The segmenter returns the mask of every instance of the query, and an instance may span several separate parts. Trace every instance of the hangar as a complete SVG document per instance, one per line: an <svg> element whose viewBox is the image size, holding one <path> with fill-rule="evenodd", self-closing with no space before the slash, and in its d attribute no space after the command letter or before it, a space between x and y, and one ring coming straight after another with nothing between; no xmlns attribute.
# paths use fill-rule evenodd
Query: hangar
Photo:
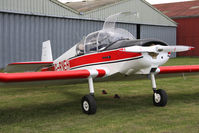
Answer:
<svg viewBox="0 0 199 133"><path fill-rule="evenodd" d="M199 56L199 14L199 1L197 0L193 0L195 1L191 1L172 3L162 4L154 5L154 6L172 19L177 23L178 23L177 34L177 44L180 45L186 45L195 47L195 49L193 51L178 53L178 56Z"/></svg>
<svg viewBox="0 0 199 133"><path fill-rule="evenodd" d="M176 45L176 23L168 17L143 0L99 0L82 2L72 3L63 3L58 0L0 0L0 45L1 49L0 56L0 68L5 67L9 63L13 62L32 61L39 61L41 56L41 45L43 41L51 40L54 60L55 59L70 48L76 43L80 41L82 37L93 31L99 30L102 28L105 18L113 14L126 11L139 12L139 18L132 16L120 19L117 26L129 30L136 38L156 38L165 41L171 45Z"/></svg>

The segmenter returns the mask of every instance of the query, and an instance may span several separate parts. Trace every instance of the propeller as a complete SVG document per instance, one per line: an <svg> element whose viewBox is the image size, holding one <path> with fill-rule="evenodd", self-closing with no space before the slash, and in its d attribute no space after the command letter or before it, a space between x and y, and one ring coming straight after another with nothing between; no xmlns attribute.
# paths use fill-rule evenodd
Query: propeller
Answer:
<svg viewBox="0 0 199 133"><path fill-rule="evenodd" d="M194 49L194 47L186 46L165 46L159 45L156 45L147 47L141 46L133 46L124 48L121 50L128 52L142 53L147 52L159 53L162 52L181 52L190 50Z"/></svg>

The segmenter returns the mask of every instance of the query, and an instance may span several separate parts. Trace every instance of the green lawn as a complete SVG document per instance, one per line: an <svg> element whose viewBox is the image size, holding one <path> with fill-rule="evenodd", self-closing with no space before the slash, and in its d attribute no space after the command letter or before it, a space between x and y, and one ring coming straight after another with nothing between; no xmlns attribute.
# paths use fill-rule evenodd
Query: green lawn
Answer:
<svg viewBox="0 0 199 133"><path fill-rule="evenodd" d="M181 76L179 77L161 78L157 79L158 88L162 88L166 90L168 94L168 103L166 107L154 107L152 103L152 91L150 81L146 79L130 81L119 81L99 82L95 83L96 97L98 108L96 115L86 115L81 112L80 101L82 96L89 92L87 83L84 84L68 85L57 87L33 88L14 88L8 89L0 88L0 132L3 133L199 133L199 75L190 75L185 78ZM166 65L170 65L199 64L199 58L180 58L176 59L171 59ZM113 99L114 94L119 94L122 99ZM104 88L109 94L107 95L102 95L101 92Z"/></svg>
<svg viewBox="0 0 199 133"><path fill-rule="evenodd" d="M168 61L165 65L199 65L199 58L196 57L192 58L183 57L179 57L177 58L173 58Z"/></svg>

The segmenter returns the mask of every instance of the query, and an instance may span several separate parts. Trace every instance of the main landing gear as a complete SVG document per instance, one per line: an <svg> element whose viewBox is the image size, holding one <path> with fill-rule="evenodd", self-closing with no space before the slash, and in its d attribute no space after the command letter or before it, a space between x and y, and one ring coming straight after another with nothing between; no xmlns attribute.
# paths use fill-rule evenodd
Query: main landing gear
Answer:
<svg viewBox="0 0 199 133"><path fill-rule="evenodd" d="M162 89L155 89L157 88L156 85L155 77L154 73L152 73L150 74L151 78L152 86L154 94L153 95L153 104L156 106L162 106L160 107L166 106L167 102L167 96L166 92Z"/></svg>
<svg viewBox="0 0 199 133"><path fill-rule="evenodd" d="M97 110L96 99L95 101L94 94L94 90L93 79L94 78L90 77L88 79L90 94L86 95L83 98L82 96L81 104L83 112L87 114L95 114ZM153 104L156 106L162 106L160 107L166 106L167 102L167 95L165 91L161 89L156 89L157 87L156 88L155 74L153 73L150 74L151 78L152 86L154 94L153 95Z"/></svg>
<svg viewBox="0 0 199 133"><path fill-rule="evenodd" d="M91 77L88 78L90 93L89 95L84 95L86 96L82 97L82 102L81 100L82 108L83 112L87 114L95 114L97 109L96 101L94 97L94 91L93 78Z"/></svg>

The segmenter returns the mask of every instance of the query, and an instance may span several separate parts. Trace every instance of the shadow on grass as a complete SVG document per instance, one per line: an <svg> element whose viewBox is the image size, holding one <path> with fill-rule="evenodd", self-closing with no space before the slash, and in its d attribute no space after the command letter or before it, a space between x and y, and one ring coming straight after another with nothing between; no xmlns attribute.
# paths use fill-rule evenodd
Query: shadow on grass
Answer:
<svg viewBox="0 0 199 133"><path fill-rule="evenodd" d="M64 92L64 94L70 97L74 97L72 101L62 101L50 103L35 104L31 104L27 106L23 106L18 108L13 107L13 108L0 109L0 125L4 125L16 123L26 121L30 121L49 118L53 120L53 117L60 118L64 116L65 117L70 117L74 115L84 115L81 111L80 102L82 95L83 94L68 92ZM154 108L153 104L152 103L152 94L149 94L145 95L121 97L121 99L112 99L114 98L107 95L99 96L96 97L96 98L98 105L98 113L100 113L100 110L114 110L117 114L117 110L119 112L129 113L128 112L134 113L146 111L149 109ZM180 102L187 103L195 103L199 104L199 92L196 93L188 94L181 93L169 94L169 102L168 106L170 106L175 105L175 104Z"/></svg>

